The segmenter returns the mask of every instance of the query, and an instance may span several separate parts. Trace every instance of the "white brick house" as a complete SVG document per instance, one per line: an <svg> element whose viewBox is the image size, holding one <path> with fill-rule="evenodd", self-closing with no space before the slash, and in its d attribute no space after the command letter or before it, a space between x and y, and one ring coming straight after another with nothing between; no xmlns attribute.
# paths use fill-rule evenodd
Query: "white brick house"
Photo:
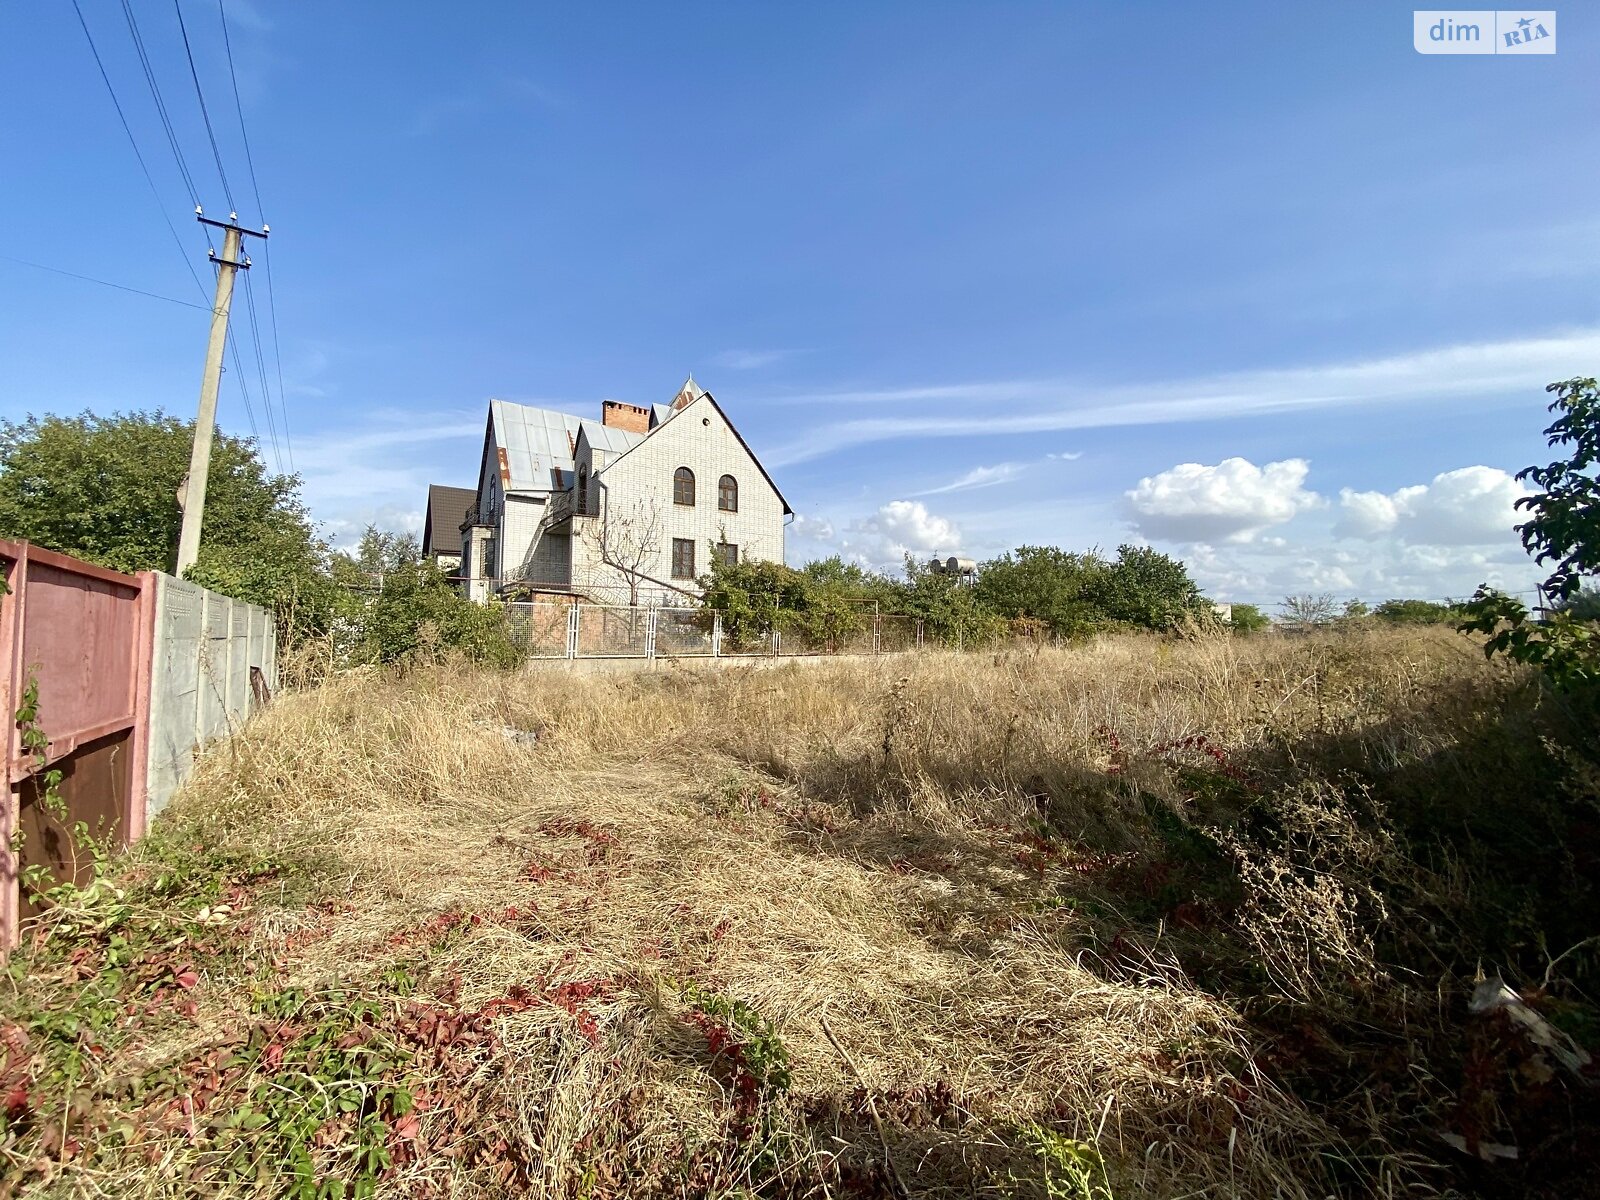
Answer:
<svg viewBox="0 0 1600 1200"><path fill-rule="evenodd" d="M474 505L463 524L461 573L472 598L547 592L572 593L611 603L659 604L699 596L695 580L710 569L712 555L783 562L785 526L793 511L712 396L689 379L670 405L642 407L606 400L600 421L498 400L491 401Z"/></svg>

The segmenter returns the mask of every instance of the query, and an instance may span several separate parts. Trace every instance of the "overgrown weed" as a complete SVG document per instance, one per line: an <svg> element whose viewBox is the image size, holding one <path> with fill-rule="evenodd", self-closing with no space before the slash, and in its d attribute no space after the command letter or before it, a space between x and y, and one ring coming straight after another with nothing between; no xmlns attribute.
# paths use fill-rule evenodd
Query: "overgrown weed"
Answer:
<svg viewBox="0 0 1600 1200"><path fill-rule="evenodd" d="M92 1195L583 1195L984 1195L1318 1197L1442 1190L1491 1195L1578 1195L1595 1166L1595 1095L1466 1002L1480 968L1507 978L1533 1009L1593 1049L1597 797L1592 714L1437 630L1302 638L1105 638L1080 647L601 678L443 666L343 677L286 699L207 761L150 839L32 922L4 1006L7 1177L38 1191ZM1516 1147L1520 1158L1481 1163L1441 1137ZM508 742L506 727L539 732L531 746Z"/></svg>

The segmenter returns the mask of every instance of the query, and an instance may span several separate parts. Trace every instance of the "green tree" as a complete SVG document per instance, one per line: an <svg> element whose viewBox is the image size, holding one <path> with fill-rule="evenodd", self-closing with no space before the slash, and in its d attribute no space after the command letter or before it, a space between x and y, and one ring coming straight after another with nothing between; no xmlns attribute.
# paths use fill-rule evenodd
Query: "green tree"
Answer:
<svg viewBox="0 0 1600 1200"><path fill-rule="evenodd" d="M981 564L974 590L976 599L987 609L1008 620L1042 621L1056 635L1070 637L1088 634L1107 623L1103 602L1108 565L1095 551L1079 554L1048 546L1024 546Z"/></svg>
<svg viewBox="0 0 1600 1200"><path fill-rule="evenodd" d="M414 557L394 560L382 576L381 587L361 618L361 655L369 661L388 662L433 658L447 650L459 651L475 661L510 667L521 657L511 635L504 608L498 603L477 604L462 596L447 577L432 561Z"/></svg>
<svg viewBox="0 0 1600 1200"><path fill-rule="evenodd" d="M1110 565L1101 583L1100 602L1108 618L1113 621L1153 629L1171 628L1187 618L1209 614L1211 609L1190 577L1184 563L1152 548L1126 545L1119 546L1117 561Z"/></svg>
<svg viewBox="0 0 1600 1200"><path fill-rule="evenodd" d="M746 558L730 565L713 556L711 571L698 581L703 591L703 604L706 611L720 613L725 645L734 650L753 649L769 639L773 630L783 628L792 615L806 611L810 602L810 585L805 575L783 564Z"/></svg>
<svg viewBox="0 0 1600 1200"><path fill-rule="evenodd" d="M1122 545L1115 561L1108 561L1098 552L1074 553L1055 547L1025 546L982 564L976 585L977 598L989 609L1011 621L1042 622L1057 636L1073 637L1120 625L1157 629L1170 629L1188 616L1199 615L1209 610L1183 563L1148 547Z"/></svg>
<svg viewBox="0 0 1600 1200"><path fill-rule="evenodd" d="M1271 619L1259 606L1246 603L1233 603L1230 607L1229 627L1236 633L1247 634L1261 631L1271 627Z"/></svg>
<svg viewBox="0 0 1600 1200"><path fill-rule="evenodd" d="M976 587L959 581L956 577L936 571L908 555L905 560L906 581L900 611L921 621L926 641L966 648L983 645L1002 637L1006 629L1005 619L986 604Z"/></svg>
<svg viewBox="0 0 1600 1200"><path fill-rule="evenodd" d="M1594 378L1572 378L1546 387L1555 397L1547 409L1557 417L1544 431L1549 447L1561 447L1567 457L1519 471L1517 480L1536 484L1542 491L1515 502L1532 516L1516 527L1524 546L1540 565L1554 564L1544 589L1554 602L1541 616L1534 616L1522 602L1484 584L1472 598L1461 630L1486 634L1485 654L1503 653L1518 661L1540 666L1557 686L1570 688L1600 682L1600 625L1581 616L1583 608L1570 603L1581 596L1588 580L1600 573L1600 383Z"/></svg>
<svg viewBox="0 0 1600 1200"><path fill-rule="evenodd" d="M1558 610L1567 614L1575 620L1586 621L1600 621L1600 588L1584 586L1559 603Z"/></svg>
<svg viewBox="0 0 1600 1200"><path fill-rule="evenodd" d="M1462 610L1459 605L1448 602L1439 602L1417 599L1389 599L1373 608L1373 615L1383 621L1395 624L1435 624L1451 622L1459 618Z"/></svg>
<svg viewBox="0 0 1600 1200"><path fill-rule="evenodd" d="M172 570L182 517L176 496L188 470L193 425L157 411L71 417L47 416L0 424L0 535L22 539L121 571ZM237 598L266 605L301 629L325 628L333 610L334 590L328 570L329 548L315 537L294 476L267 473L252 441L218 433L212 449L200 557L188 577Z"/></svg>
<svg viewBox="0 0 1600 1200"><path fill-rule="evenodd" d="M836 555L829 558L811 561L798 569L811 583L853 598L879 601L883 611L896 611L904 598L904 585L880 573L855 563L848 563Z"/></svg>

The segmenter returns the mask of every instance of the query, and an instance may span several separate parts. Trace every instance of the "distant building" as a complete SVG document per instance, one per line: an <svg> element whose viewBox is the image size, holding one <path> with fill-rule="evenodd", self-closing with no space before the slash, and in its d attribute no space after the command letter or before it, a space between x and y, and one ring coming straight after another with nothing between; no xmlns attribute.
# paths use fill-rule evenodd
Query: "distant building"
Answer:
<svg viewBox="0 0 1600 1200"><path fill-rule="evenodd" d="M440 568L451 574L455 574L461 562L461 529L477 497L473 489L431 484L429 488L421 545L423 557L433 559Z"/></svg>
<svg viewBox="0 0 1600 1200"><path fill-rule="evenodd" d="M553 410L491 400L476 489L430 488L430 512L435 493L465 493L472 499L459 524L459 572L468 595L475 599L548 593L574 594L609 603L659 604L699 597L696 579L710 569L712 558L783 561L785 524L793 512L768 474L712 396L690 378L669 404L644 407L607 400L597 422ZM445 545L446 532L437 524L425 530L424 551Z"/></svg>

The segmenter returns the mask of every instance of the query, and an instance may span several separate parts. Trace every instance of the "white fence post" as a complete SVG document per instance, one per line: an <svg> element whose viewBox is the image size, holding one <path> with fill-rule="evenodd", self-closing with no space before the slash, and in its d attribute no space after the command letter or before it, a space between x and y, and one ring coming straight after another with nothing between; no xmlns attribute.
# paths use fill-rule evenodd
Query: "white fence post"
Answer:
<svg viewBox="0 0 1600 1200"><path fill-rule="evenodd" d="M569 608L567 628L566 656L569 660L578 657L579 640L580 612L581 604L574 602Z"/></svg>
<svg viewBox="0 0 1600 1200"><path fill-rule="evenodd" d="M713 617L712 644L712 653L714 657L722 654L722 626L720 612L714 612Z"/></svg>
<svg viewBox="0 0 1600 1200"><path fill-rule="evenodd" d="M658 621L658 609L653 606L647 611L646 632L645 640L646 646L646 657L652 661L656 656L656 648Z"/></svg>

